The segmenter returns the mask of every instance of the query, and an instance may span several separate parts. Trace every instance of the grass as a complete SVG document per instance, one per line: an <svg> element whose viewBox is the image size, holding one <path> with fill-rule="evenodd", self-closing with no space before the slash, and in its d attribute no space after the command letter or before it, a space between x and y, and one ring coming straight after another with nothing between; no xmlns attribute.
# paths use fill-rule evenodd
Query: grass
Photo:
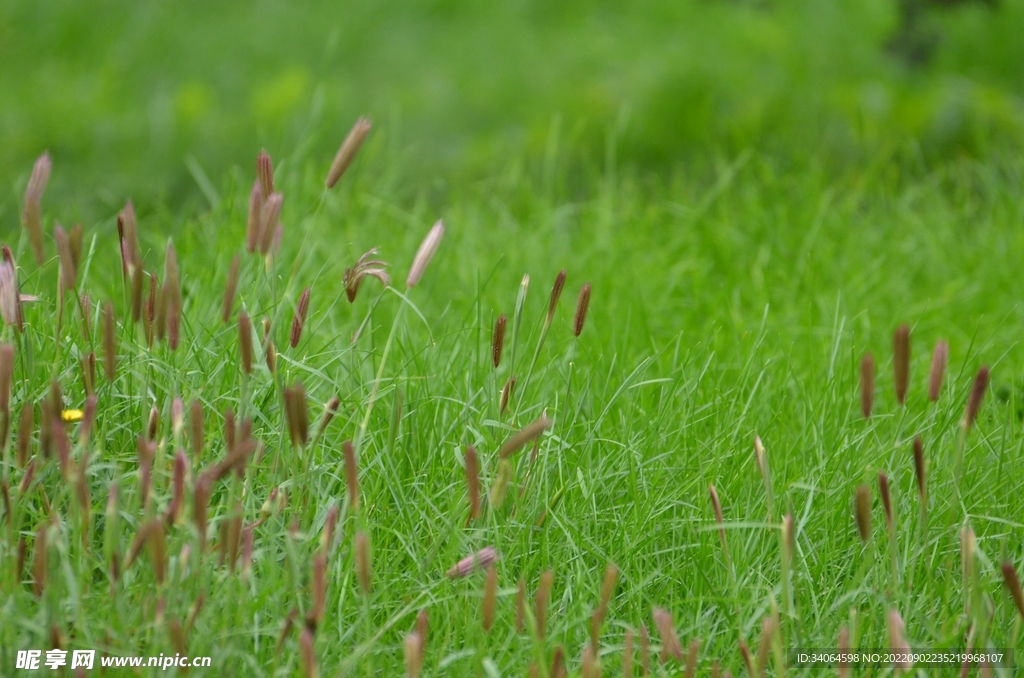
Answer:
<svg viewBox="0 0 1024 678"><path fill-rule="evenodd" d="M699 637L701 673L715 660L741 674L740 640L756 649L763 618L778 615L782 647L832 647L844 625L855 647L889 647L889 610L900 611L911 646L946 648L981 646L1021 648L1021 619L1002 585L1001 562L1024 566L1024 471L1021 463L1021 305L1016 297L1017 264L1024 256L1024 163L1014 156L916 170L883 156L837 178L822 169L790 173L772 156L749 151L719 160L709 181L678 174L660 180L607 164L580 177L555 163L536 173L514 164L486 180L441 190L422 189L370 153L330 192L322 188L331 149L314 148L279 161L274 182L284 196L282 248L268 260L243 251L251 171L236 170L205 189L211 208L181 218L159 210L139 212L144 267L164 280L166 246L172 241L181 268L182 329L177 351L133 326L112 216L87 224L76 293L93 299L87 322L70 298L58 323L57 258L49 235L62 207L43 197L47 260L36 266L24 232L9 232L23 292L41 297L25 306L25 331L4 326L4 341L16 346L12 413L46 398L56 380L66 409L85 403L79 358L102 350L101 303L112 301L117 320L118 367L112 382L97 364L97 419L90 442L71 448L77 466L88 455L86 512L58 465L33 436L34 480L21 492L26 470L15 461L13 433L4 442L4 476L12 502L0 521L0 660L9 672L17 650L61 644L122 654L212 655L213 666L194 675L302 675L302 619L310 608L314 558L326 548L326 599L312 645L321 675L398 675L418 611L430 615L423 675L523 675L534 661L544 675L558 646L575 676L609 562L621 572L598 645L605 675L617 675L626 631L654 630L652 607L670 610L683 646ZM211 487L205 552L192 519L200 474L227 456L223 416L230 407L238 421L250 418L258 449L240 476L230 473ZM165 512L173 497L173 458L184 449L189 467L182 518L165 527L166 578L158 581L160 550L144 550L111 581L109 559L122 564L142 526ZM484 574L451 581L444 574L459 560L491 544L500 553L495 621L489 634L481 626ZM553 423L537 444L511 456L512 484L499 508L487 504L503 443L545 411ZM545 570L555 572L545 640L515 629L516 583L522 578L531 598ZM332 396L341 404L323 434L302 447L291 444L282 394L299 381L305 389L312 432ZM244 308L257 328L269 317L278 361L272 374L259 354L250 376L241 371L237 317ZM367 278L352 305L343 295L343 271L372 246L391 264L392 288ZM911 326L910 396L901 408L892 390L891 333L904 321ZM404 284L417 247L437 217L447 226L439 248L416 288ZM146 432L152 407L159 412L150 503L141 496L137 439ZM975 427L963 434L960 423L974 376L981 364L992 366L992 384ZM480 520L469 522L463 455L468 444L479 452L484 506ZM928 357L939 338L950 342L949 372L937 403L927 401ZM859 364L869 350L879 366L872 418L860 416ZM220 562L242 526L253 524L251 572ZM911 445L921 436L928 467L928 526L921 521ZM862 544L854 517L855 488L870 487L874 534ZM222 295L233 255L243 257L232 322L220 322ZM361 507L350 510L342 449L356 442ZM362 595L353 543L361 531L372 548L371 594ZM551 328L539 347L551 284L564 266L568 280ZM288 346L293 310L306 287L311 289L309 316L296 349ZM584 283L593 285L589 314L579 338L572 334L575 297ZM510 318L502 366L492 367L491 331L500 313ZM202 451L189 444L189 404L196 399L206 412ZM877 488L880 471L890 483L896 528L889 541ZM976 558L962 577L960 535L966 525L976 535ZM713 483L720 497L730 559L726 562L708 490ZM783 515L792 515L791 576L783 576ZM766 485L754 460L753 436L763 439L771 480ZM48 561L34 573L39 529L48 524ZM501 389L511 375L519 377L507 411L500 412ZM340 510L334 539L321 544L333 508ZM175 397L186 405L183 428L172 424ZM278 653L278 639L292 609L299 612ZM112 486L117 486L116 516L105 509ZM25 540L25 568L17 571L19 540ZM45 590L32 589L45 568ZM953 471L962 448L962 478Z"/></svg>

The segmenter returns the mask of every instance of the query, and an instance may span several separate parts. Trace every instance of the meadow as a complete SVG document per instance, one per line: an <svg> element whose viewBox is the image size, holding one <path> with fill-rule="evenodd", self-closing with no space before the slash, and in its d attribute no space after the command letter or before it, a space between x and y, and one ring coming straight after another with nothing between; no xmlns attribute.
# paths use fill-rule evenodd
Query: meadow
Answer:
<svg viewBox="0 0 1024 678"><path fill-rule="evenodd" d="M998 16L976 6L935 17L947 37L930 66L911 72L857 50L885 32L885 11L868 4L856 24L808 11L716 5L707 23L747 50L707 64L708 101L722 107L721 93L748 91L757 113L698 117L693 136L667 122L702 108L670 87L643 90L640 124L542 82L512 107L523 74L510 66L476 114L415 88L416 75L454 67L482 34L365 97L371 109L406 92L420 117L376 115L362 145L343 145L343 175L335 152L360 112L308 88L261 96L282 106L276 123L248 120L233 106L179 105L199 125L139 149L141 105L114 106L120 76L103 75L112 99L95 98L63 133L49 93L30 97L32 78L0 73L19 87L2 132L18 141L4 166L0 373L3 461L0 527L0 675L12 675L20 649L95 649L110 655L212 657L208 676L819 675L824 669L790 662L796 648L1023 650L1024 418L1018 262L1024 260L1024 163L1013 42L995 40L972 52L968 27L1020 17L1021 3L1007 3ZM555 61L563 79L606 55L566 14L533 52L583 55ZM829 100L808 110L820 83L838 74L834 90L860 91L869 79L901 102L872 120ZM782 80L760 80L743 68L767 51L809 55L835 36L847 36L815 76L788 62ZM969 94L952 128L937 96L968 61L991 96ZM64 84L76 82L74 52L105 34L95 27L36 69ZM637 52L623 60L624 73L665 55L643 41L652 16L626 15ZM43 40L54 25L25 13L52 11L13 3L2 11L35 28L17 41ZM949 675L960 662L932 667L861 666L858 675ZM442 30L501 23L453 3ZM506 52L535 19L503 4L508 20ZM395 22L364 9L350 29L385 32ZM496 112L524 123L519 142L494 133ZM133 37L139 81L159 59ZM494 73L468 62L460 72L474 90ZM260 26L281 18L267 4L249 17ZM282 29L289 35L317 32L296 19ZM695 76L683 66L668 78L692 85ZM598 131L573 116L591 106ZM114 137L82 136L105 121ZM1013 675L999 665L971 671ZM151 105L149 134L162 119Z"/></svg>

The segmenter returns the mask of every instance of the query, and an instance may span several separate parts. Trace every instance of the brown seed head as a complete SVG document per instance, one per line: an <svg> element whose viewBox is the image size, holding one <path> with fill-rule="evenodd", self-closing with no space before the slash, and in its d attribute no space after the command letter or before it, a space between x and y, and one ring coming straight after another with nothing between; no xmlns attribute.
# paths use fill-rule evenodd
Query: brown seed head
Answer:
<svg viewBox="0 0 1024 678"><path fill-rule="evenodd" d="M306 320L308 312L310 296L310 288L305 288L302 292L295 311L291 328L290 341L290 345L293 349L296 348L301 338L302 333Z"/></svg>
<svg viewBox="0 0 1024 678"><path fill-rule="evenodd" d="M288 427L293 446L305 446L308 441L309 418L306 396L302 382L296 382L292 387L286 388L284 394Z"/></svg>
<svg viewBox="0 0 1024 678"><path fill-rule="evenodd" d="M680 663L684 661L683 651L675 629L671 613L663 608L655 607L652 612L653 621L657 629L662 642L661 660L663 664L670 657Z"/></svg>
<svg viewBox="0 0 1024 678"><path fill-rule="evenodd" d="M346 295L350 303L354 302L363 279L367 277L373 277L378 279L384 287L390 286L390 277L386 271L387 262L371 258L378 253L378 248L373 248L362 255L353 267L346 268L343 281L346 291Z"/></svg>
<svg viewBox="0 0 1024 678"><path fill-rule="evenodd" d="M847 655L850 651L850 635L847 626L842 626L839 632L838 639L838 648L841 655ZM838 662L838 672L840 678L849 678L851 663L845 658Z"/></svg>
<svg viewBox="0 0 1024 678"><path fill-rule="evenodd" d="M0 437L0 441L5 441L10 419L10 406L15 358L15 347L11 344L5 343L0 346L0 416L3 433Z"/></svg>
<svg viewBox="0 0 1024 678"><path fill-rule="evenodd" d="M979 370L977 374L968 400L962 425L964 429L969 431L973 426L976 420L978 414L988 385L990 373L988 366L982 366Z"/></svg>
<svg viewBox="0 0 1024 678"><path fill-rule="evenodd" d="M558 646L555 650L552 661L551 669L549 673L550 678L566 678L567 674L566 672L564 650L563 646Z"/></svg>
<svg viewBox="0 0 1024 678"><path fill-rule="evenodd" d="M631 629L627 629L624 636L623 655L623 670L622 672L623 678L632 678L633 674L634 635Z"/></svg>
<svg viewBox="0 0 1024 678"><path fill-rule="evenodd" d="M948 342L941 340L936 343L932 358L929 375L929 399L933 402L937 401L941 393L945 371L947 366L949 349Z"/></svg>
<svg viewBox="0 0 1024 678"><path fill-rule="evenodd" d="M593 647L590 644L583 647L581 663L581 674L582 678L600 678L601 672L599 661L595 654Z"/></svg>
<svg viewBox="0 0 1024 678"><path fill-rule="evenodd" d="M901 406L905 404L909 383L910 341L910 327L904 323L894 332L893 349L894 384L897 401Z"/></svg>
<svg viewBox="0 0 1024 678"><path fill-rule="evenodd" d="M0 264L0 315L5 325L20 327L19 321L20 301L15 265L3 260Z"/></svg>
<svg viewBox="0 0 1024 678"><path fill-rule="evenodd" d="M778 631L778 623L773 615L766 615L762 620L761 632L758 650L758 665L761 677L766 675L768 660L775 637Z"/></svg>
<svg viewBox="0 0 1024 678"><path fill-rule="evenodd" d="M583 329L589 306L591 291L591 287L590 283L586 283L581 289L578 299L574 319L573 331L576 338L580 335Z"/></svg>
<svg viewBox="0 0 1024 678"><path fill-rule="evenodd" d="M249 315L243 311L239 315L238 321L239 343L242 372L247 375L252 373L254 350L252 336L252 327Z"/></svg>
<svg viewBox="0 0 1024 678"><path fill-rule="evenodd" d="M908 656L910 648L905 636L905 626L901 616L897 610L889 610L888 617L889 647L890 651L897 654L897 660L894 664L894 666L905 670L910 668L911 662Z"/></svg>
<svg viewBox="0 0 1024 678"><path fill-rule="evenodd" d="M871 498L869 488L865 485L859 485L856 490L856 521L859 534L862 541L866 543L870 540L871 532Z"/></svg>
<svg viewBox="0 0 1024 678"><path fill-rule="evenodd" d="M864 418L869 418L871 414L874 399L875 387L875 363L872 353L866 353L862 359L860 366L861 411Z"/></svg>
<svg viewBox="0 0 1024 678"><path fill-rule="evenodd" d="M52 162L48 152L44 152L35 162L29 181L26 187L22 220L25 227L28 232L31 249L38 265L42 265L45 258L41 219L41 199L48 183L52 169Z"/></svg>
<svg viewBox="0 0 1024 678"><path fill-rule="evenodd" d="M137 219L132 202L128 201L118 216L118 226L121 248L123 276L130 277L134 270L142 268L142 260L138 240Z"/></svg>
<svg viewBox="0 0 1024 678"><path fill-rule="evenodd" d="M549 300L549 305L545 322L545 326L550 326L560 298L561 294L563 290L566 278L566 269L562 269L557 275L552 288Z"/></svg>
<svg viewBox="0 0 1024 678"><path fill-rule="evenodd" d="M645 624L641 624L640 629L640 653L641 675L646 676L650 674L650 638L648 629Z"/></svg>
<svg viewBox="0 0 1024 678"><path fill-rule="evenodd" d="M422 669L423 659L423 641L418 632L413 632L406 635L404 640L403 647L406 671L407 678L418 678Z"/></svg>
<svg viewBox="0 0 1024 678"><path fill-rule="evenodd" d="M266 255L270 252L278 226L283 202L283 194L276 192L269 195L264 202L260 215L260 228L259 247L261 255Z"/></svg>
<svg viewBox="0 0 1024 678"><path fill-rule="evenodd" d="M144 284L147 277L144 271L140 268L136 268L130 275L131 318L133 323L137 323L142 319L144 302L143 298Z"/></svg>
<svg viewBox="0 0 1024 678"><path fill-rule="evenodd" d="M553 570L547 569L541 575L536 594L534 604L535 608L534 613L538 638L543 639L546 634L546 628L547 610L555 577Z"/></svg>
<svg viewBox="0 0 1024 678"><path fill-rule="evenodd" d="M307 627L302 630L300 637L300 653L302 661L303 674L304 678L317 678L319 676L314 646L314 635L312 629Z"/></svg>
<svg viewBox="0 0 1024 678"><path fill-rule="evenodd" d="M685 678L693 678L695 677L700 646L700 639L692 639L689 645L687 653L685 674Z"/></svg>
<svg viewBox="0 0 1024 678"><path fill-rule="evenodd" d="M423 659L425 652L428 636L428 616L427 611L424 609L419 611L416 622L416 632L421 640L420 651L420 658Z"/></svg>
<svg viewBox="0 0 1024 678"><path fill-rule="evenodd" d="M326 554L329 554L332 547L339 514L339 509L336 503L328 510L321 542L321 551Z"/></svg>
<svg viewBox="0 0 1024 678"><path fill-rule="evenodd" d="M878 478L880 494L882 499L887 528L891 536L894 532L894 520L892 503L888 478L884 473L880 473Z"/></svg>
<svg viewBox="0 0 1024 678"><path fill-rule="evenodd" d="M499 410L500 413L504 413L514 392L517 380L515 375L510 375L503 388L501 394Z"/></svg>
<svg viewBox="0 0 1024 678"><path fill-rule="evenodd" d="M509 485L511 482L513 474L513 468L510 461L506 459L502 459L499 461L497 473L489 492L489 504L492 509L496 509L500 508L506 497Z"/></svg>
<svg viewBox="0 0 1024 678"><path fill-rule="evenodd" d="M311 596L313 605L307 617L307 624L312 624L314 628L322 623L325 611L327 583L326 578L327 557L322 551L314 555L312 565Z"/></svg>
<svg viewBox="0 0 1024 678"><path fill-rule="evenodd" d="M153 441L157 440L159 429L160 418L159 415L159 411L155 406L151 408L148 419L147 428L147 440Z"/></svg>
<svg viewBox="0 0 1024 678"><path fill-rule="evenodd" d="M260 244L262 217L262 212L266 196L270 194L264 192L258 178L254 183L249 197L245 244L246 248L249 253L255 253Z"/></svg>
<svg viewBox="0 0 1024 678"><path fill-rule="evenodd" d="M923 444L920 437L915 437L913 444L914 463L917 486L922 504L927 504L927 493L926 470Z"/></svg>
<svg viewBox="0 0 1024 678"><path fill-rule="evenodd" d="M331 188L338 182L353 160L371 128L371 122L367 119L360 116L340 146L330 167L326 181L326 188Z"/></svg>
<svg viewBox="0 0 1024 678"><path fill-rule="evenodd" d="M500 365L504 343L507 321L506 315L502 314L496 321L492 338L492 362L495 369Z"/></svg>
<svg viewBox="0 0 1024 678"><path fill-rule="evenodd" d="M317 437L322 436L326 429L337 413L340 403L340 398L337 396L333 396L327 403L317 431Z"/></svg>
<svg viewBox="0 0 1024 678"><path fill-rule="evenodd" d="M343 444L343 451L346 481L348 493L349 506L352 511L359 511L359 493L358 467L353 444L350 440L346 440Z"/></svg>
<svg viewBox="0 0 1024 678"><path fill-rule="evenodd" d="M1019 577L1013 564L1009 561L1001 563L1001 570L1003 575L1004 583L1014 602L1015 606L1023 621L1024 619L1024 592Z"/></svg>
<svg viewBox="0 0 1024 678"><path fill-rule="evenodd" d="M467 446L465 454L465 472L468 491L469 505L469 516L470 520L475 520L479 517L480 511L480 493L479 464L477 454L475 450L472 446Z"/></svg>
<svg viewBox="0 0 1024 678"><path fill-rule="evenodd" d="M37 529L34 547L33 582L33 589L36 597L41 597L48 580L48 554L47 533L50 522L45 520Z"/></svg>
<svg viewBox="0 0 1024 678"><path fill-rule="evenodd" d="M407 280L407 288L413 288L418 283L435 253L439 245L444 233L444 226L442 220L437 220L422 242L414 258Z"/></svg>
<svg viewBox="0 0 1024 678"><path fill-rule="evenodd" d="M783 555L787 562L791 562L795 548L795 527L793 517L791 513L787 513L783 518L782 527L781 525Z"/></svg>
<svg viewBox="0 0 1024 678"><path fill-rule="evenodd" d="M271 158L264 148L261 150L257 157L256 167L257 179L260 185L264 195L271 195L274 191L273 167Z"/></svg>
<svg viewBox="0 0 1024 678"><path fill-rule="evenodd" d="M551 420L543 416L532 422L512 436L502 447L499 452L499 458L506 459L522 447L531 440L540 436L545 430L551 426Z"/></svg>
<svg viewBox="0 0 1024 678"><path fill-rule="evenodd" d="M515 602L515 626L517 632L521 632L525 629L526 599L526 584L525 579L520 578L517 584L517 590Z"/></svg>
<svg viewBox="0 0 1024 678"><path fill-rule="evenodd" d="M495 547L488 546L475 553L462 559L446 572L446 576L453 579L465 577L475 572L483 570L489 567L497 561L499 557Z"/></svg>
<svg viewBox="0 0 1024 678"><path fill-rule="evenodd" d="M233 258L230 267L226 283L222 306L222 322L227 324L230 319L237 291L237 287L240 268L240 260L237 254Z"/></svg>
<svg viewBox="0 0 1024 678"><path fill-rule="evenodd" d="M493 625L495 613L496 605L497 586L498 580L496 568L492 565L487 568L485 582L482 609L482 625L485 633L489 633Z"/></svg>
<svg viewBox="0 0 1024 678"><path fill-rule="evenodd" d="M357 578L362 592L364 596L368 596L371 591L371 560L369 540L367 536L364 532L360 531L355 534L355 557Z"/></svg>
<svg viewBox="0 0 1024 678"><path fill-rule="evenodd" d="M59 224L54 225L54 238L60 266L60 272L59 276L62 288L66 290L75 289L77 278L77 264L74 257L68 235L64 228Z"/></svg>

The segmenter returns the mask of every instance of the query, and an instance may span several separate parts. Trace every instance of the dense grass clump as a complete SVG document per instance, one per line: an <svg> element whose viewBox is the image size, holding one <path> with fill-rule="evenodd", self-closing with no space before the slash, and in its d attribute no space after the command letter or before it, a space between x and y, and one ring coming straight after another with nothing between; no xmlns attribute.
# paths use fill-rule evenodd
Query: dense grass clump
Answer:
<svg viewBox="0 0 1024 678"><path fill-rule="evenodd" d="M411 191L372 163L340 178L358 147L350 138L333 167L299 156L274 167L269 155L210 190L211 210L183 220L126 206L95 225L64 227L44 191L49 159L22 180L24 229L11 232L0 274L0 406L3 452L0 552L0 661L7 673L19 648L99 649L113 655L210 655L214 665L194 675L612 675L785 672L792 648L1021 648L1024 511L1016 264L1024 254L1020 162L980 167L966 162L893 184L882 169L835 179L811 172L792 177L753 152L722 164L714 184L649 182L606 166L571 200L555 167L537 182L515 169L477 186L437 193Z"/></svg>

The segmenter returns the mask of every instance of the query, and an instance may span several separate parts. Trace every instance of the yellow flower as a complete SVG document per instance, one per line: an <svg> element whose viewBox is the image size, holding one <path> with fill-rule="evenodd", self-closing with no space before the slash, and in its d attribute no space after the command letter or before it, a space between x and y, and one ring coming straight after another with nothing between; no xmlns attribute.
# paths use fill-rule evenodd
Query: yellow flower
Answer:
<svg viewBox="0 0 1024 678"><path fill-rule="evenodd" d="M83 418L84 414L82 410L76 409L66 409L68 410L63 410L61 416L63 421L68 422L74 422L79 421Z"/></svg>

